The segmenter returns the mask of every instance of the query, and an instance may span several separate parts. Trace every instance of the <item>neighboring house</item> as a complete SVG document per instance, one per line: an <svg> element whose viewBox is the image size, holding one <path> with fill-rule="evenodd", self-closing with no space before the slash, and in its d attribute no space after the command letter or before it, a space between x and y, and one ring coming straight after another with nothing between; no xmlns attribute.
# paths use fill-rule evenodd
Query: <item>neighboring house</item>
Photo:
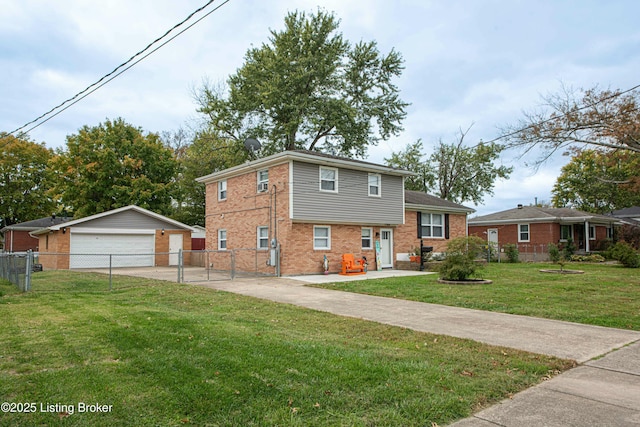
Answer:
<svg viewBox="0 0 640 427"><path fill-rule="evenodd" d="M448 238L466 235L466 215L474 210L423 194L404 191L404 178L413 173L381 165L307 151L286 151L196 179L206 185L206 243L209 250L236 250L236 265L241 265L242 249L257 249L256 253L250 252L258 261L264 272L275 272L276 257L272 247L278 246L280 250L279 272L284 275L321 273L326 255L331 273L340 271L342 254L352 253L357 257L366 256L370 269L377 269L377 262L383 268L393 268L397 259L405 257L424 239L424 244L442 251ZM376 259L376 245L380 246L379 259Z"/></svg>
<svg viewBox="0 0 640 427"><path fill-rule="evenodd" d="M640 206L631 207L619 210L613 211L610 215L618 219L622 222L634 226L640 226Z"/></svg>
<svg viewBox="0 0 640 427"><path fill-rule="evenodd" d="M478 236L500 246L507 244L517 244L521 253L534 251L545 252L548 244L564 244L571 238L578 251L589 252L598 249L602 241L612 238L614 226L620 223L615 219L607 216L588 213L568 208L550 208L518 205L516 208L469 219L469 234Z"/></svg>
<svg viewBox="0 0 640 427"><path fill-rule="evenodd" d="M102 268L107 267L132 267L177 265L179 249L190 250L193 228L174 220L139 207L131 205L102 213L45 227L30 233L39 239L39 262L46 269Z"/></svg>
<svg viewBox="0 0 640 427"><path fill-rule="evenodd" d="M45 227L52 226L72 220L68 217L57 217L53 214L52 216L24 222L4 227L0 231L4 236L5 244L3 249L7 252L22 252L30 250L34 251L38 251L38 247L39 239L30 235L31 232L41 229Z"/></svg>

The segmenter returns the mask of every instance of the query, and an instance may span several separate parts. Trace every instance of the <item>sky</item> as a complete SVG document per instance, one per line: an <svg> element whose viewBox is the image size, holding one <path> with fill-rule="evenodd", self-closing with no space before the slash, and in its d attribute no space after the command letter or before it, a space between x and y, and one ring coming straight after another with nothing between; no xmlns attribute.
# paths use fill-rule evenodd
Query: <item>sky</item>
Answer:
<svg viewBox="0 0 640 427"><path fill-rule="evenodd" d="M524 112L540 108L543 96L560 92L564 86L576 89L597 87L625 90L640 83L640 2L633 0L395 0L230 0L225 4L218 0L192 19L189 24L220 5L219 9L118 77L58 115L29 132L30 138L51 148L65 147L66 137L82 128L120 117L145 131L158 133L196 126L200 119L193 94L206 82L218 84L242 66L247 49L269 42L270 30L282 31L285 14L296 10L315 13L320 7L340 18L340 31L349 42L376 40L382 54L394 49L403 55L405 69L397 82L402 100L409 103L403 133L369 149L367 161L384 164L385 158L421 138L428 156L438 141L455 142L459 130L471 127L465 139L471 144L496 138L502 127L519 122ZM105 0L100 2L73 0L0 0L0 131L14 131L97 81L203 5L207 0ZM515 167L510 179L499 181L481 205L465 203L480 215L536 202L549 202L555 180L570 157L556 155L538 169L530 167L540 153L534 152L522 157L520 152L503 152L499 163Z"/></svg>

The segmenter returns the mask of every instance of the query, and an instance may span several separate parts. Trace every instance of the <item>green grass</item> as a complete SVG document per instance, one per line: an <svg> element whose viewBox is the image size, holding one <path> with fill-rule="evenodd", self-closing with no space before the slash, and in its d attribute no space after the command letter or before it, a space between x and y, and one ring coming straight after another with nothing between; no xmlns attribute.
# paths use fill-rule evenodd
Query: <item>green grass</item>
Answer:
<svg viewBox="0 0 640 427"><path fill-rule="evenodd" d="M2 402L37 403L36 414L0 413L0 425L24 426L43 425L84 426L132 425L137 426L268 426L387 425L420 426L446 423L469 415L475 410L502 399L573 365L569 361L484 345L472 341L427 334L207 289L144 279L114 278L114 292L105 291L105 275L45 271L34 276L33 293L19 294L12 285L0 282L2 323L0 330L0 395ZM79 402L113 405L110 413L77 413ZM76 413L40 412L40 405L73 405Z"/></svg>
<svg viewBox="0 0 640 427"><path fill-rule="evenodd" d="M567 275L540 273L539 269L560 269L553 264L507 263L492 263L480 272L482 277L494 281L489 285L451 285L437 283L438 275L403 277L375 280L318 285L327 288L453 306L516 314L634 330L640 330L640 270L608 264L566 264L565 269L581 269L585 274Z"/></svg>

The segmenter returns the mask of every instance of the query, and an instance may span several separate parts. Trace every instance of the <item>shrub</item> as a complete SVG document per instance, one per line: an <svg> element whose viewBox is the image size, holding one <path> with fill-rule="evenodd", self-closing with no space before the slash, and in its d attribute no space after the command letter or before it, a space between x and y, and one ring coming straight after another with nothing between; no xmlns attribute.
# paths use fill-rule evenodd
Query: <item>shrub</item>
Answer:
<svg viewBox="0 0 640 427"><path fill-rule="evenodd" d="M571 256L570 261L579 262L604 262L605 258L602 256L598 254L591 254L589 255L573 255Z"/></svg>
<svg viewBox="0 0 640 427"><path fill-rule="evenodd" d="M505 253L507 257L507 261L510 263L518 263L519 261L519 252L516 244L506 244L504 247Z"/></svg>
<svg viewBox="0 0 640 427"><path fill-rule="evenodd" d="M551 262L555 263L559 262L561 258L561 254L558 247L555 244L551 243L548 246L549 257Z"/></svg>
<svg viewBox="0 0 640 427"><path fill-rule="evenodd" d="M563 254L565 259L570 259L571 256L575 254L576 247L572 238L569 237L566 242L563 249Z"/></svg>
<svg viewBox="0 0 640 427"><path fill-rule="evenodd" d="M467 237L461 237L453 239L448 243L447 248L446 257L439 268L440 278L447 280L466 280L472 277L483 266L474 261L483 251L485 243L482 239L476 236L469 236Z"/></svg>
<svg viewBox="0 0 640 427"><path fill-rule="evenodd" d="M624 267L633 268L640 268L640 254L629 244L625 242L617 242L608 252L609 256L613 259L618 260Z"/></svg>

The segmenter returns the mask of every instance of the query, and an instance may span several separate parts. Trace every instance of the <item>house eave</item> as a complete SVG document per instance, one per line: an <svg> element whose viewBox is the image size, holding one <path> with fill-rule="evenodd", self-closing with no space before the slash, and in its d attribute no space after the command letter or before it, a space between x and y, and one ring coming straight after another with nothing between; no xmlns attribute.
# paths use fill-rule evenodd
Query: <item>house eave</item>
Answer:
<svg viewBox="0 0 640 427"><path fill-rule="evenodd" d="M211 174L196 178L196 181L205 184L252 172L272 166L285 163L292 161L298 161L326 166L338 167L369 172L374 172L389 175L406 177L416 175L415 173L403 170L391 168L386 166L366 163L361 163L347 159L342 159L322 157L311 154L292 151L285 151L264 158L252 161Z"/></svg>
<svg viewBox="0 0 640 427"><path fill-rule="evenodd" d="M465 208L447 207L441 206L425 205L413 204L405 203L405 210L416 211L429 211L436 212L455 213L459 213L468 215L476 211L470 208Z"/></svg>

